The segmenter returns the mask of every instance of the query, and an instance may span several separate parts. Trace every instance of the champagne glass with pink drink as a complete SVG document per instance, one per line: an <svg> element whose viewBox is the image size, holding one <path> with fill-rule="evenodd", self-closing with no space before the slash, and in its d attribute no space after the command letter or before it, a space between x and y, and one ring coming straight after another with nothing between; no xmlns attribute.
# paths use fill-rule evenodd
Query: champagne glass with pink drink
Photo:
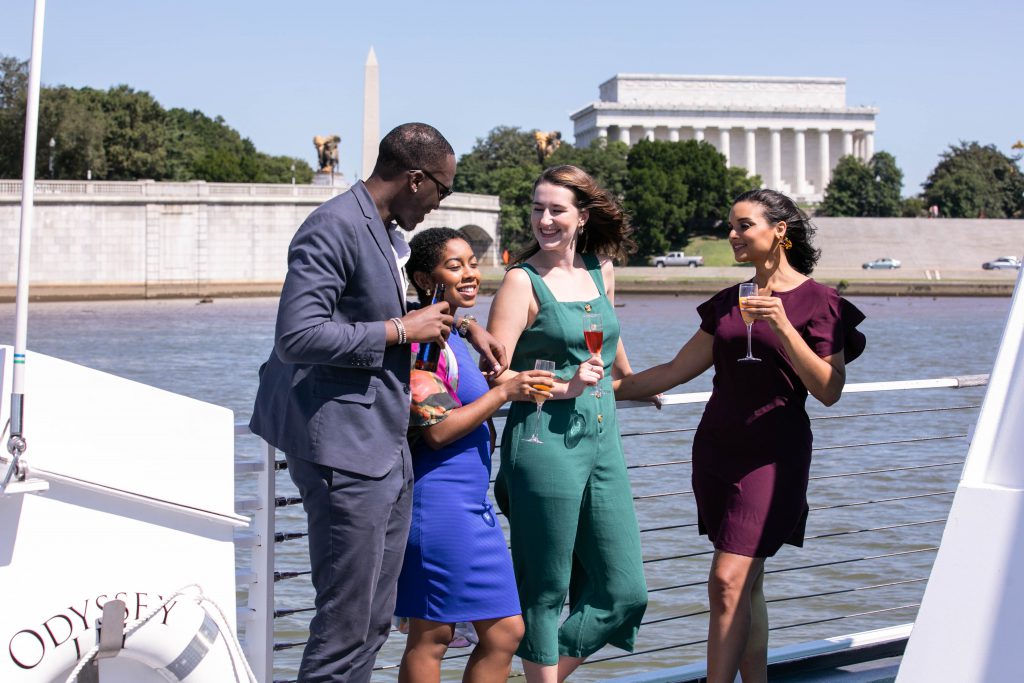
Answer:
<svg viewBox="0 0 1024 683"><path fill-rule="evenodd" d="M603 343L603 325L601 315L597 313L584 313L583 318L584 337L588 349L592 355L600 359L600 356ZM595 386L590 393L591 396L600 398L603 394L599 386Z"/></svg>

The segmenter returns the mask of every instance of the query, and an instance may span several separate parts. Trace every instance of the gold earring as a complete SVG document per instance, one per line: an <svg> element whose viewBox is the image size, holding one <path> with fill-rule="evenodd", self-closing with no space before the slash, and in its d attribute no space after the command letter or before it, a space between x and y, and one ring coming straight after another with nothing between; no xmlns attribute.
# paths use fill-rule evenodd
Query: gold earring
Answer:
<svg viewBox="0 0 1024 683"><path fill-rule="evenodd" d="M791 239L787 236L782 239L782 247L786 250L790 250L793 246Z"/></svg>

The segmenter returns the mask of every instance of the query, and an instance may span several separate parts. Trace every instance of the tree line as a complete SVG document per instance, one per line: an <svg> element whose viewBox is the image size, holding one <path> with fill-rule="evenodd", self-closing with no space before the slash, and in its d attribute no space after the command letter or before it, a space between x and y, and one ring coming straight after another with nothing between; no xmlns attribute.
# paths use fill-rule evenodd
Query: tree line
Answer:
<svg viewBox="0 0 1024 683"><path fill-rule="evenodd" d="M726 166L725 158L710 144L696 141L668 142L642 140L632 147L617 141L598 140L589 148L580 148L564 143L543 160L539 156L533 132L510 126L498 126L477 141L472 151L460 157L454 187L456 191L497 195L501 198L500 220L503 244L514 252L526 246L532 238L530 222L533 183L545 167L570 163L585 169L603 186L619 197L632 219L639 248L637 259L686 244L691 235L721 233L733 196L761 185L761 178L747 175L746 169Z"/></svg>
<svg viewBox="0 0 1024 683"><path fill-rule="evenodd" d="M867 163L852 156L842 157L834 170L823 201L817 212L821 216L907 217L928 216L958 218L1020 218L1024 213L1024 177L1017 163L1021 156L1008 157L994 146L962 141L943 152L938 163L922 186L923 190L920 194L904 198L900 197L903 175L892 155L886 152L877 152Z"/></svg>
<svg viewBox="0 0 1024 683"><path fill-rule="evenodd" d="M296 182L309 183L314 171L303 159L286 156L272 156L258 151L249 139L244 138L221 118L179 108L165 109L149 94L120 84L107 90L63 86L41 87L36 172L37 178L112 180L148 179L174 181L289 183L294 175ZM28 73L27 62L0 54L0 178L21 178ZM47 143L52 139L56 142L52 149Z"/></svg>
<svg viewBox="0 0 1024 683"><path fill-rule="evenodd" d="M476 142L471 152L461 156L454 186L457 191L498 195L501 199L502 242L513 252L531 242L530 216L532 184L546 165L573 164L586 170L622 200L625 209L630 213L639 247L637 259L683 246L695 235L726 235L728 212L733 198L742 192L761 186L762 180L739 167L728 167L725 158L710 143L693 141L669 142L642 140L631 147L618 141L597 140L590 148L577 148L565 143L541 161L533 132L501 125ZM849 155L840 158L821 204L810 208L815 215L866 217L909 217L935 215L946 217L1020 218L1024 212L1024 179L1017 165L1018 157L1006 157L993 146L962 142L943 153L918 196L901 197L903 174L892 155L881 150L866 162Z"/></svg>

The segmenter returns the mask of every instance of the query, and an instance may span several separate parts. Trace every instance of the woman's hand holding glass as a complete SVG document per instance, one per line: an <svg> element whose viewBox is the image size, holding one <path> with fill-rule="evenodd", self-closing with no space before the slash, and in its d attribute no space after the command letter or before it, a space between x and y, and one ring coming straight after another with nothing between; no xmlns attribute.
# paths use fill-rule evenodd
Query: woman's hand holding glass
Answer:
<svg viewBox="0 0 1024 683"><path fill-rule="evenodd" d="M539 444L545 443L539 437L540 424L541 420L541 412L544 401L551 396L550 392L553 387L553 378L541 378L543 379L532 387L537 391L532 392L532 397L537 406L536 411L535 424L533 433L530 437L521 439L525 442ZM552 376L556 366L554 361L539 359L535 361L534 371L542 371Z"/></svg>
<svg viewBox="0 0 1024 683"><path fill-rule="evenodd" d="M570 397L579 397L587 387L593 387L597 385L604 376L604 369L603 362L600 357L594 356L589 359L578 367L572 379L570 379L566 395Z"/></svg>
<svg viewBox="0 0 1024 683"><path fill-rule="evenodd" d="M742 313L752 321L763 321L769 324L773 331L782 330L791 325L786 314L782 299L769 294L765 295L756 294L746 298L742 306Z"/></svg>
<svg viewBox="0 0 1024 683"><path fill-rule="evenodd" d="M541 403L552 396L550 389L554 386L554 376L552 372L540 370L530 370L518 373L507 381L500 385L505 392L506 401L527 401Z"/></svg>

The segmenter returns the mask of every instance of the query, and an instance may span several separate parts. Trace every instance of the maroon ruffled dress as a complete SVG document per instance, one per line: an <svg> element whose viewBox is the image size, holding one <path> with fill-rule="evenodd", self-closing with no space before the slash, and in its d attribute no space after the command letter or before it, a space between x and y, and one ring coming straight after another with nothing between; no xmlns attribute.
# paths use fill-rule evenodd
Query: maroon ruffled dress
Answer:
<svg viewBox="0 0 1024 683"><path fill-rule="evenodd" d="M698 307L702 330L713 336L714 388L694 438L692 483L696 498L700 534L707 534L718 550L751 557L771 557L786 543L802 547L808 508L806 494L811 454L812 436L805 404L808 393L777 337L766 322L755 322L752 329L752 354L761 359L761 363L741 363L736 360L746 355L746 328L738 308L738 284L716 294ZM861 354L865 345L864 335L855 329L865 316L833 289L809 279L791 290L772 294L782 300L788 319L814 352L822 358L843 351L847 364Z"/></svg>

